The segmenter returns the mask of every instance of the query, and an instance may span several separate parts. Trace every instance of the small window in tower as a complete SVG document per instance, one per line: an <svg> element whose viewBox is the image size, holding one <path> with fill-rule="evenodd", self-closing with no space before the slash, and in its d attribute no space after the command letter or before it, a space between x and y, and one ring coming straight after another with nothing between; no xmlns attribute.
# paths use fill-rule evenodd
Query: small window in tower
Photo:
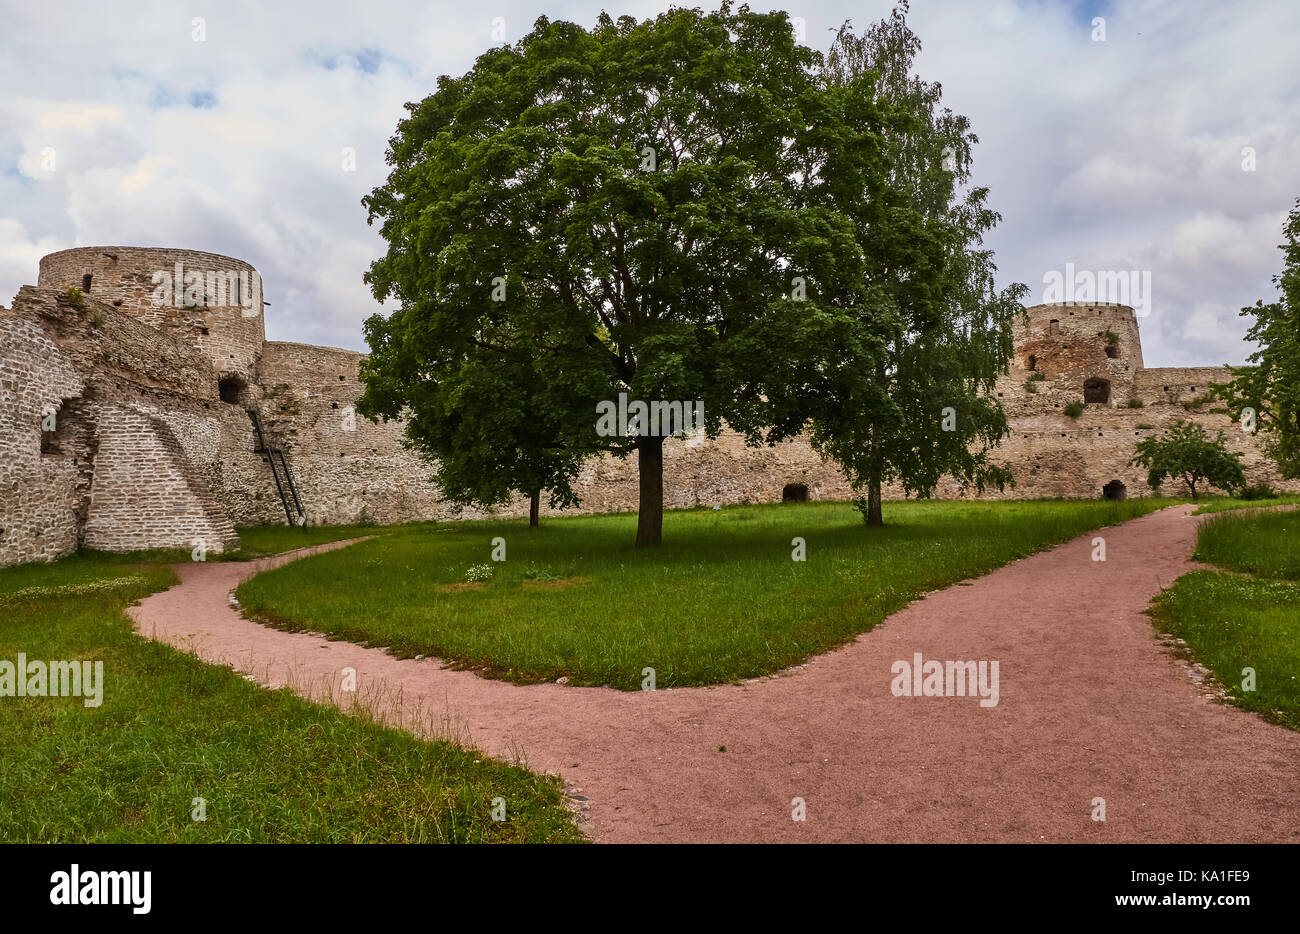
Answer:
<svg viewBox="0 0 1300 934"><path fill-rule="evenodd" d="M1028 369L1033 371L1037 369L1037 359L1036 355L1032 354L1028 356Z"/></svg>
<svg viewBox="0 0 1300 934"><path fill-rule="evenodd" d="M1104 378L1094 377L1084 381L1083 392L1085 403L1108 403L1110 399L1110 382Z"/></svg>
<svg viewBox="0 0 1300 934"><path fill-rule="evenodd" d="M247 387L245 381L237 375L228 375L220 379L218 383L220 401L230 404L239 404Z"/></svg>
<svg viewBox="0 0 1300 934"><path fill-rule="evenodd" d="M1054 335L1059 333L1059 319L1051 319L1049 322L1049 335Z"/></svg>
<svg viewBox="0 0 1300 934"><path fill-rule="evenodd" d="M92 274L88 273L83 275L82 280L82 289L83 293L89 293L91 289L92 279Z"/></svg>

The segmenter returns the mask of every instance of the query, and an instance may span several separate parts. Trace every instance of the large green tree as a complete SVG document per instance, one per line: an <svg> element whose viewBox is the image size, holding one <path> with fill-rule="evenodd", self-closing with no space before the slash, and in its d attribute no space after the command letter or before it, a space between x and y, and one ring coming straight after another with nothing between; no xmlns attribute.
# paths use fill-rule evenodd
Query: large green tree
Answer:
<svg viewBox="0 0 1300 934"><path fill-rule="evenodd" d="M725 7L712 14L676 9L644 22L602 15L592 30L543 18L516 45L489 50L462 78L441 77L436 93L414 105L390 142L391 175L364 200L389 246L366 277L378 299L397 298L399 310L366 323L373 354L364 370L363 412L391 417L409 414L409 440L439 460L466 499L499 497L503 484L519 489L544 484L564 497L576 464L594 449L637 454L640 490L637 544L660 542L663 510L663 435L596 436L596 405L626 392L632 399L703 402L706 430L715 437L725 418L756 441L768 430L781 437L804 424L817 391L851 363L874 367L877 338L860 327L880 302L869 298L861 234L843 204L862 214L885 187L881 127L896 117L879 113L865 78L827 83L816 52L796 44L786 15ZM514 367L522 373L517 391L502 392ZM479 466L497 471L498 479L474 481ZM524 468L544 454L545 469Z"/></svg>
<svg viewBox="0 0 1300 934"><path fill-rule="evenodd" d="M1273 278L1280 295L1279 300L1266 304L1258 299L1255 305L1242 308L1241 315L1254 318L1246 338L1260 346L1248 359L1249 366L1229 368L1233 377L1227 384L1212 384L1216 395L1226 400L1234 418L1241 419L1247 408L1254 412L1253 423L1249 412L1242 424L1264 432L1266 450L1278 464L1283 478L1300 478L1300 198L1283 226L1285 242L1279 246L1284 255L1283 271Z"/></svg>
<svg viewBox="0 0 1300 934"><path fill-rule="evenodd" d="M847 193L838 205L852 220L864 262L867 299L854 331L871 361L838 370L812 423L813 444L841 464L853 486L863 494L859 504L869 525L882 523L882 485L897 480L908 494L930 496L946 474L979 489L993 483L1001 488L1011 476L989 459L992 449L1008 431L1005 416L991 389L1012 354L1011 321L1028 289L1017 283L997 291L992 252L981 247L982 238L1001 218L986 206L988 189L970 186L973 145L978 142L966 118L941 105L942 87L916 77L912 67L921 42L907 24L905 3L860 36L847 24L839 30L826 59L824 74L832 88L867 83L878 109L903 116L882 126L882 147L888 170L882 190Z"/></svg>

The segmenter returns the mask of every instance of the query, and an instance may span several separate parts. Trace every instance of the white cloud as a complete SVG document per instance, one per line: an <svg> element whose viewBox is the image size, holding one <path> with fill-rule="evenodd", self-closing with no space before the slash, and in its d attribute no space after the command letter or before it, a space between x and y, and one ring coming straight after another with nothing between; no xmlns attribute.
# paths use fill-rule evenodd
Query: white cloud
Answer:
<svg viewBox="0 0 1300 934"><path fill-rule="evenodd" d="M204 12L157 1L134 4L11 5L0 44L0 258L0 300L34 280L40 254L68 246L98 244L174 245L234 255L256 264L266 282L268 331L273 338L364 348L360 322L378 309L361 276L385 246L366 220L360 197L385 179L384 151L407 102L431 93L441 73L460 74L491 44L492 18L504 17L507 40L517 39L540 14L591 24L603 3L498 2L490 8L409 0L382 4L228 2ZM923 41L920 73L943 84L947 104L971 117L979 138L974 173L1005 220L991 236L1004 282L1023 281L1037 294L1048 269L1150 269L1154 283L1155 311L1142 325L1149 365L1238 362L1248 353L1239 307L1273 297L1281 219L1300 192L1300 74L1293 64L1292 36L1300 33L1300 5L1284 0L1241 5L1153 0L1084 6L1065 0L1004 0L988 5L950 1L915 3L910 20ZM889 13L890 0L834 1L786 8L806 20L808 42L824 47L833 28L850 17L859 28ZM650 17L668 5L638 0L610 12ZM206 42L191 41L193 15L206 16ZM1092 17L1107 18L1106 42L1091 41ZM1241 171L1243 146L1256 149L1257 171ZM342 170L342 148L356 149L356 171ZM58 156L54 173L42 168L47 147Z"/></svg>

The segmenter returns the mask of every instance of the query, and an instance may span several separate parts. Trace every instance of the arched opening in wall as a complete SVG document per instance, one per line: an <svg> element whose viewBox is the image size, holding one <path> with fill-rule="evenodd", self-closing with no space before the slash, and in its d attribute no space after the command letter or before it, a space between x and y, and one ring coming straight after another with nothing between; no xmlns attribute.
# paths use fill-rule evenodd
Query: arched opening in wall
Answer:
<svg viewBox="0 0 1300 934"><path fill-rule="evenodd" d="M93 276L89 273L83 274L81 288L82 292L87 294L90 293Z"/></svg>
<svg viewBox="0 0 1300 934"><path fill-rule="evenodd" d="M1037 367L1037 358L1035 354L1030 354L1028 358L1027 367L1030 371L1036 371Z"/></svg>
<svg viewBox="0 0 1300 934"><path fill-rule="evenodd" d="M1124 483L1117 479L1111 481L1104 486L1102 490L1103 499L1110 500L1122 500L1126 498L1127 491Z"/></svg>
<svg viewBox="0 0 1300 934"><path fill-rule="evenodd" d="M228 375L220 378L218 384L219 395L222 402L233 404L239 404L247 387L245 381L237 375Z"/></svg>
<svg viewBox="0 0 1300 934"><path fill-rule="evenodd" d="M808 488L806 484L788 484L783 487L782 496L782 502L808 502Z"/></svg>
<svg viewBox="0 0 1300 934"><path fill-rule="evenodd" d="M1055 335L1059 334L1059 319L1051 319L1049 322L1049 335Z"/></svg>
<svg viewBox="0 0 1300 934"><path fill-rule="evenodd" d="M1094 377L1084 381L1083 392L1085 403L1108 403L1110 399L1110 381L1100 377Z"/></svg>

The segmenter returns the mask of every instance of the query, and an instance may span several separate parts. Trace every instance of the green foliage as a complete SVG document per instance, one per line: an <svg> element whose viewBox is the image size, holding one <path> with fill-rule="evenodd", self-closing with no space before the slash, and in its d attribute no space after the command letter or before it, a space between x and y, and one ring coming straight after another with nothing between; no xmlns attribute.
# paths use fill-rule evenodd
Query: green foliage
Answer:
<svg viewBox="0 0 1300 934"><path fill-rule="evenodd" d="M86 306L83 291L78 287L73 286L67 289L66 293L69 303L78 310L84 310Z"/></svg>
<svg viewBox="0 0 1300 934"><path fill-rule="evenodd" d="M1144 407L1144 401L1142 398L1134 396L1134 397L1129 398L1126 404L1127 408L1134 409L1139 409Z"/></svg>
<svg viewBox="0 0 1300 934"><path fill-rule="evenodd" d="M1045 374L1041 372L1035 371L1030 374L1028 378L1028 382L1042 382L1046 380Z"/></svg>
<svg viewBox="0 0 1300 934"><path fill-rule="evenodd" d="M1105 333L1105 341L1108 348L1117 348L1120 342L1120 338L1118 334L1109 329Z"/></svg>
<svg viewBox="0 0 1300 934"><path fill-rule="evenodd" d="M1137 453L1130 463L1148 469L1148 485L1154 490L1168 477L1182 480L1194 502L1198 500L1198 484L1208 484L1226 490L1234 489L1244 483L1244 472L1240 461L1241 455L1227 450L1225 434L1220 430L1214 440L1208 437L1203 426L1180 420L1161 437L1154 436L1140 440L1136 446Z"/></svg>
<svg viewBox="0 0 1300 934"><path fill-rule="evenodd" d="M365 326L372 353L363 370L362 414L390 418L405 413L411 443L438 462L438 484L453 501L493 504L515 491L550 490L553 505L575 502L572 481L584 456L638 451L643 496L638 540L657 543L662 512L662 437L601 437L595 434L596 404L627 392L632 400L703 401L706 428L715 435L724 418L756 439L767 428L775 440L798 431L806 420L810 375L848 364L874 346L853 315L864 300L863 261L850 218L838 205L847 190L882 192L881 116L862 82L831 90L817 80L818 52L796 45L785 13L761 14L724 5L716 14L678 8L641 22L602 14L592 30L544 17L514 46L490 49L460 78L443 77L435 94L412 106L391 142L389 179L363 200L390 248L366 276L376 297L401 303L392 317L373 316ZM792 299L796 275L806 281L806 300Z"/></svg>
<svg viewBox="0 0 1300 934"><path fill-rule="evenodd" d="M1032 394L1036 394L1039 391L1037 383L1038 381L1032 379L1025 380L1024 387L1025 391Z"/></svg>
<svg viewBox="0 0 1300 934"><path fill-rule="evenodd" d="M1071 418L1078 418L1084 413L1085 407L1083 403L1076 400L1066 404L1062 410L1064 415Z"/></svg>
<svg viewBox="0 0 1300 934"><path fill-rule="evenodd" d="M974 138L965 119L939 107L940 88L908 75L918 44L898 12L861 40L842 30L828 59L794 42L788 17L723 6L715 14L676 8L647 21L601 15L592 30L542 17L518 44L488 51L460 78L443 77L435 94L412 106L391 142L389 179L363 200L390 248L366 276L377 299L397 298L398 312L369 319L361 412L374 418L407 415L407 437L434 461L443 493L457 502L498 503L512 492L551 491L553 505L575 501L571 483L582 459L596 452L637 453L642 489L637 541L657 544L662 520L662 437L603 438L594 434L595 405L626 391L632 400L703 401L706 429L715 437L724 419L752 444L773 444L811 428L811 442L878 495L881 481L897 477L908 491L927 496L946 473L978 486L1009 479L987 454L1007 430L1002 410L987 392L1011 353L1010 321L1025 287L992 293L993 264L979 240L997 221L981 187L964 191ZM951 406L956 430L941 414Z"/></svg>
<svg viewBox="0 0 1300 934"><path fill-rule="evenodd" d="M883 113L896 115L880 127L887 173L884 190L843 186L835 204L853 220L853 233L865 262L865 292L857 288L840 295L840 304L855 320L851 353L824 375L814 399L811 439L817 450L839 462L855 490L866 490L870 524L881 523L881 485L897 479L908 494L930 496L945 475L980 490L1012 482L1009 472L989 459L992 448L1009 432L1004 413L991 390L1012 354L1010 326L1027 289L1019 283L995 292L993 255L980 242L1001 218L986 206L987 188L970 186L974 136L968 120L942 105L940 84L923 81L911 71L921 43L906 22L906 5L858 36L847 23L838 32L825 60L824 75L832 88L867 88Z"/></svg>
<svg viewBox="0 0 1300 934"><path fill-rule="evenodd" d="M1267 499L1274 499L1278 497L1278 493L1267 483L1260 483L1242 487L1237 494L1238 498L1249 501Z"/></svg>
<svg viewBox="0 0 1300 934"><path fill-rule="evenodd" d="M470 582L486 582L492 579L494 570L492 566L488 564L477 564L469 567L465 573L465 581Z"/></svg>
<svg viewBox="0 0 1300 934"><path fill-rule="evenodd" d="M291 563L242 584L236 593L245 611L273 625L388 648L399 656L431 655L501 679L530 684L569 676L572 683L640 690L643 666L655 667L659 687L724 683L775 672L850 640L917 597L1094 529L1151 512L1169 501L1133 499L1111 501L901 501L890 505L898 520L864 537L858 514L849 503L815 503L669 511L664 544L653 552L637 551L628 534L637 520L629 514L559 518L525 535L522 520L469 521L431 528L400 528L369 542ZM510 561L497 564L493 582L480 592L454 588L463 567L481 557L485 543L498 534L510 540ZM582 584L548 587L528 586L534 564L559 569ZM808 561L791 561L791 538L806 538Z"/></svg>
<svg viewBox="0 0 1300 934"><path fill-rule="evenodd" d="M1226 401L1233 419L1240 419L1245 408L1254 409L1258 429L1265 434L1265 448L1278 465L1284 479L1300 478L1300 198L1283 227L1285 242L1279 247L1284 253L1283 272L1273 278L1280 294L1280 300L1267 304L1260 301L1241 310L1241 315L1254 318L1245 338L1261 347L1248 357L1249 366L1229 368L1233 378L1225 384L1212 384L1211 389L1217 397Z"/></svg>

